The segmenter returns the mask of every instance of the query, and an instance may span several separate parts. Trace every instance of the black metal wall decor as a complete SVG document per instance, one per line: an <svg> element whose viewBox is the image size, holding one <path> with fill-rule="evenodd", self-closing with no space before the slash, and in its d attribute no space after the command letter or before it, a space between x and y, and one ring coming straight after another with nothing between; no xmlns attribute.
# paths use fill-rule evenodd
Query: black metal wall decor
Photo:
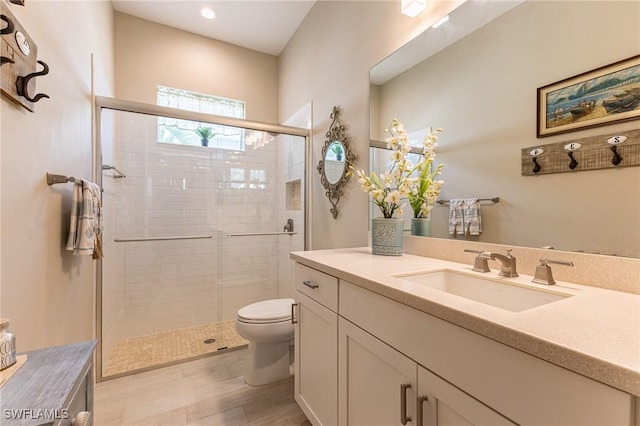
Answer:
<svg viewBox="0 0 640 426"><path fill-rule="evenodd" d="M2 27L0 31L0 61L1 79L0 90L3 95L30 111L34 112L35 104L42 99L50 97L45 94L36 92L36 77L44 76L49 73L49 67L45 62L37 59L37 46L9 9L8 3L0 0L0 16ZM12 3L23 5L24 1L12 0ZM36 71L39 64L43 69Z"/></svg>

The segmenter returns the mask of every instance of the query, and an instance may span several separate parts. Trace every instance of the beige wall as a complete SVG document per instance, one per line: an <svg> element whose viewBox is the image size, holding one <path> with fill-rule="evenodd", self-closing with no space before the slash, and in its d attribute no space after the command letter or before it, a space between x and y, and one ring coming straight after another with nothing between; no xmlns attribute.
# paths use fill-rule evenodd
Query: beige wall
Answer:
<svg viewBox="0 0 640 426"><path fill-rule="evenodd" d="M115 13L115 58L116 97L155 105L157 84L246 101L246 118L253 121L278 122L278 66L277 57L157 24L121 13Z"/></svg>
<svg viewBox="0 0 640 426"><path fill-rule="evenodd" d="M434 22L434 18L425 13L414 19L401 15L399 1L326 1L320 0L312 9L280 57L280 117L287 117L309 101L313 101L313 145L311 174L312 204L311 213L312 217L311 242L314 249L360 246L367 244L368 226L368 199L355 180L350 181L338 206L340 212L338 218L334 220L329 210L331 206L326 197L315 167L320 159L321 149L331 122L330 114L335 104L343 109L342 118L353 141L358 158L357 167L368 168L369 120L369 69L407 41ZM449 7L454 2L441 2L437 7Z"/></svg>
<svg viewBox="0 0 640 426"><path fill-rule="evenodd" d="M94 263L90 258L74 256L65 251L72 187L71 183L47 187L45 176L47 171L91 179L92 119L91 94L91 54L94 53L96 93L111 96L113 87L112 22L111 4L107 2L34 1L27 2L25 7L8 5L38 46L38 57L50 66L50 75L37 78L37 90L52 97L36 103L36 113L31 113L2 97L1 104L1 194L0 198L1 226L0 316L11 319L10 327L16 334L18 352L88 339L94 337Z"/></svg>
<svg viewBox="0 0 640 426"><path fill-rule="evenodd" d="M444 162L442 199L501 196L500 204L483 206L483 232L478 241L536 247L553 246L557 249L640 257L640 167L635 167L521 177L521 148L573 140L589 136L622 134L625 130L638 128L638 120L539 139L536 136L536 88L636 55L640 50L640 2L585 1L581 2L528 2L514 9L464 39L385 84L380 88L379 131L384 139L383 128L393 116L402 120L410 132L431 126L444 128L445 132L440 135L437 162ZM447 207L435 207L433 215L432 231L434 236L447 238ZM600 30L603 15L610 22L616 22L616 31ZM551 18L553 31L542 30ZM576 39L576 34L585 34L585 40Z"/></svg>

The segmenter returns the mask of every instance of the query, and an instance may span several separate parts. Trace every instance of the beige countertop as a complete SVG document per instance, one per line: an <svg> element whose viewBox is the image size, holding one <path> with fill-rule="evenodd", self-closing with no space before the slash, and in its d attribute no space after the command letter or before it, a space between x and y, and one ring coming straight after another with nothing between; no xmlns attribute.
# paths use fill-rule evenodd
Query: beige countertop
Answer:
<svg viewBox="0 0 640 426"><path fill-rule="evenodd" d="M359 248L292 252L291 259L367 289L517 349L634 395L640 397L640 295L558 281L554 287L531 283L532 276L522 274L516 278L501 278L496 270L484 274L471 271L471 265L408 254L400 256L373 256L369 247ZM546 291L558 291L572 296L555 302L518 312L513 312L397 278L392 275L438 270L444 268L502 280Z"/></svg>

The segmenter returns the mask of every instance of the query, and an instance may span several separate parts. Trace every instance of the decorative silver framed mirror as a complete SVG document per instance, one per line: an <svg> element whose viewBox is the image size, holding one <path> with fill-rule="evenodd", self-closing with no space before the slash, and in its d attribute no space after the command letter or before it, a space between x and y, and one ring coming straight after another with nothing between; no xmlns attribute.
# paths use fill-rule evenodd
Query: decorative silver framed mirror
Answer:
<svg viewBox="0 0 640 426"><path fill-rule="evenodd" d="M321 177L321 182L325 189L325 193L332 205L330 211L335 219L338 215L337 205L343 193L343 189L350 177L349 170L349 165L353 163L357 157L352 151L350 138L346 135L345 128L340 119L341 110L338 106L334 106L330 116L333 120L329 129L326 134L326 138L322 151L322 158L317 167Z"/></svg>

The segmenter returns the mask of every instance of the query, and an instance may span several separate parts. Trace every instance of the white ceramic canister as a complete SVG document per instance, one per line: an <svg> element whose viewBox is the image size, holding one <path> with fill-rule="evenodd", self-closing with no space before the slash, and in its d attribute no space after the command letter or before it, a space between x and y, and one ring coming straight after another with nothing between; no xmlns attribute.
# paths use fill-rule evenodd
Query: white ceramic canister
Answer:
<svg viewBox="0 0 640 426"><path fill-rule="evenodd" d="M14 333L8 331L9 320L0 320L0 371L10 367L16 363L16 354L15 337Z"/></svg>

